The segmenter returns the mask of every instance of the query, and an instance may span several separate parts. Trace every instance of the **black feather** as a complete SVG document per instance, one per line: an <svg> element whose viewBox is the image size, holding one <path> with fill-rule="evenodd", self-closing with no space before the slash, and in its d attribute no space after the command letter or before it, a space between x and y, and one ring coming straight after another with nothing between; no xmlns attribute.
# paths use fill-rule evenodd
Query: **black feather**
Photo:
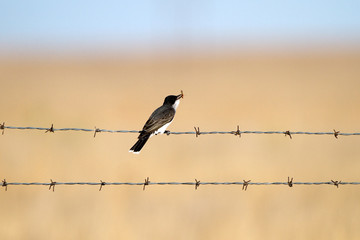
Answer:
<svg viewBox="0 0 360 240"><path fill-rule="evenodd" d="M133 153L140 152L143 147L149 138L150 136L150 134L146 134L148 135L144 135L140 138L139 139L130 150L131 151L135 152Z"/></svg>

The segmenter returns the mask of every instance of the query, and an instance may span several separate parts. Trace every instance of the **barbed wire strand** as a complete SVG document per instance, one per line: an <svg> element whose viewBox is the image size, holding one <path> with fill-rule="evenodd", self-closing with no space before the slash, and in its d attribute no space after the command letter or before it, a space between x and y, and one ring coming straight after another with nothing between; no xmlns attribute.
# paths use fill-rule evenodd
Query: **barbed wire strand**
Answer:
<svg viewBox="0 0 360 240"><path fill-rule="evenodd" d="M316 185L335 185L338 189L339 185L360 185L360 182L350 182L334 181L334 180L323 182L293 182L293 178L290 180L289 176L287 182L251 182L251 180L244 180L241 182L237 181L233 182L200 182L200 180L195 179L195 182L151 182L147 176L144 182L107 182L100 180L100 182L56 182L51 179L50 182L7 182L6 179L2 180L2 187L5 187L6 191L9 185L22 186L49 186L49 190L52 188L54 192L55 185L60 185L69 186L78 185L83 186L85 185L100 186L99 192L105 185L110 186L117 186L121 185L136 186L143 186L143 190L145 190L145 186L154 185L191 185L195 186L195 191L201 185L211 185L215 186L226 185L243 185L242 189L246 190L249 185L261 186L282 185L287 185L292 188L295 185L315 186Z"/></svg>
<svg viewBox="0 0 360 240"><path fill-rule="evenodd" d="M240 131L239 127L238 125L237 130L233 131L200 131L199 127L194 127L196 131L173 132L167 131L166 134L169 135L171 134L176 135L181 135L185 134L194 135L197 137L200 135L223 134L229 134L241 137L242 134L279 134L283 135L288 136L292 139L292 135L332 135L338 138L338 136L360 136L360 132L347 133L343 133L334 129L333 132L319 132L297 131L288 131L290 130L284 131ZM112 133L139 133L142 131L136 130L113 130L96 128L92 129L80 128L54 128L52 123L51 128L39 127L26 127L6 126L5 127L5 123L0 124L0 129L2 129L4 135L4 129L21 130L38 130L47 132L51 132L53 133L57 131L75 131L94 132L94 138L97 133L103 132Z"/></svg>

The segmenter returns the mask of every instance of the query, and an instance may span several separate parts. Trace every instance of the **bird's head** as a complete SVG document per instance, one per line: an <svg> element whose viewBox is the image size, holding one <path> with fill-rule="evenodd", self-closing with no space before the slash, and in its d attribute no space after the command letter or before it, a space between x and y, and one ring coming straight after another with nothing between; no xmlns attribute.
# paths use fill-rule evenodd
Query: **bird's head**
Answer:
<svg viewBox="0 0 360 240"><path fill-rule="evenodd" d="M177 95L170 95L165 98L163 105L171 105L176 109L180 101L180 98L183 98L184 95L182 91L181 90L181 94Z"/></svg>

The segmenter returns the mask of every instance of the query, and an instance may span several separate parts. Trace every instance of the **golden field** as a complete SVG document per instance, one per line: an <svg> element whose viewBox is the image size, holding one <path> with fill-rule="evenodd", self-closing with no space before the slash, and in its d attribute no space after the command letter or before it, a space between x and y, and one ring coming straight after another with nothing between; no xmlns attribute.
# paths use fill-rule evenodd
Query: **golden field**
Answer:
<svg viewBox="0 0 360 240"><path fill-rule="evenodd" d="M306 52L294 54L278 53L245 53L183 54L179 55L153 54L131 58L119 55L93 57L31 58L0 58L1 103L0 120L9 126L50 127L53 122L55 128L71 127L140 130L152 111L161 105L166 95L185 93L169 131L193 131L193 126L199 126L202 131L233 131L239 124L241 130L278 131L323 131L360 132L360 50L342 52ZM247 191L242 191L242 186L201 186L195 191L193 186L151 186L142 191L142 186L104 186L101 192L97 186L55 186L55 192L49 191L46 186L11 186L0 191L0 239L254 239L360 239L360 186L341 185L338 189L334 186L249 186ZM93 182L142 182L148 176L152 182L169 181L236 181L249 180L257 182L287 181L287 176L294 177L294 181L360 181L360 136L345 137L294 135L292 140L282 135L244 135L240 138L229 135L164 135L152 137L138 156L127 152L136 140L138 134L100 133L94 138L91 132L65 132L45 133L41 131L15 130L5 129L4 135L0 135L0 177L12 182L88 181Z"/></svg>

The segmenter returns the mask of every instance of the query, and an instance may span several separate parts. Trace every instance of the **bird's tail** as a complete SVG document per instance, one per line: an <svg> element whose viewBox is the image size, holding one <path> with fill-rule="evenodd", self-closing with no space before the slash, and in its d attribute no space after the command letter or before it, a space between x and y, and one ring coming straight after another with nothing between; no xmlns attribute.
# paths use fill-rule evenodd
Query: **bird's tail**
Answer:
<svg viewBox="0 0 360 240"><path fill-rule="evenodd" d="M148 135L145 135L140 138L139 139L129 151L129 152L133 152L135 154L139 154L141 150L149 138L150 136L150 134L146 134Z"/></svg>

